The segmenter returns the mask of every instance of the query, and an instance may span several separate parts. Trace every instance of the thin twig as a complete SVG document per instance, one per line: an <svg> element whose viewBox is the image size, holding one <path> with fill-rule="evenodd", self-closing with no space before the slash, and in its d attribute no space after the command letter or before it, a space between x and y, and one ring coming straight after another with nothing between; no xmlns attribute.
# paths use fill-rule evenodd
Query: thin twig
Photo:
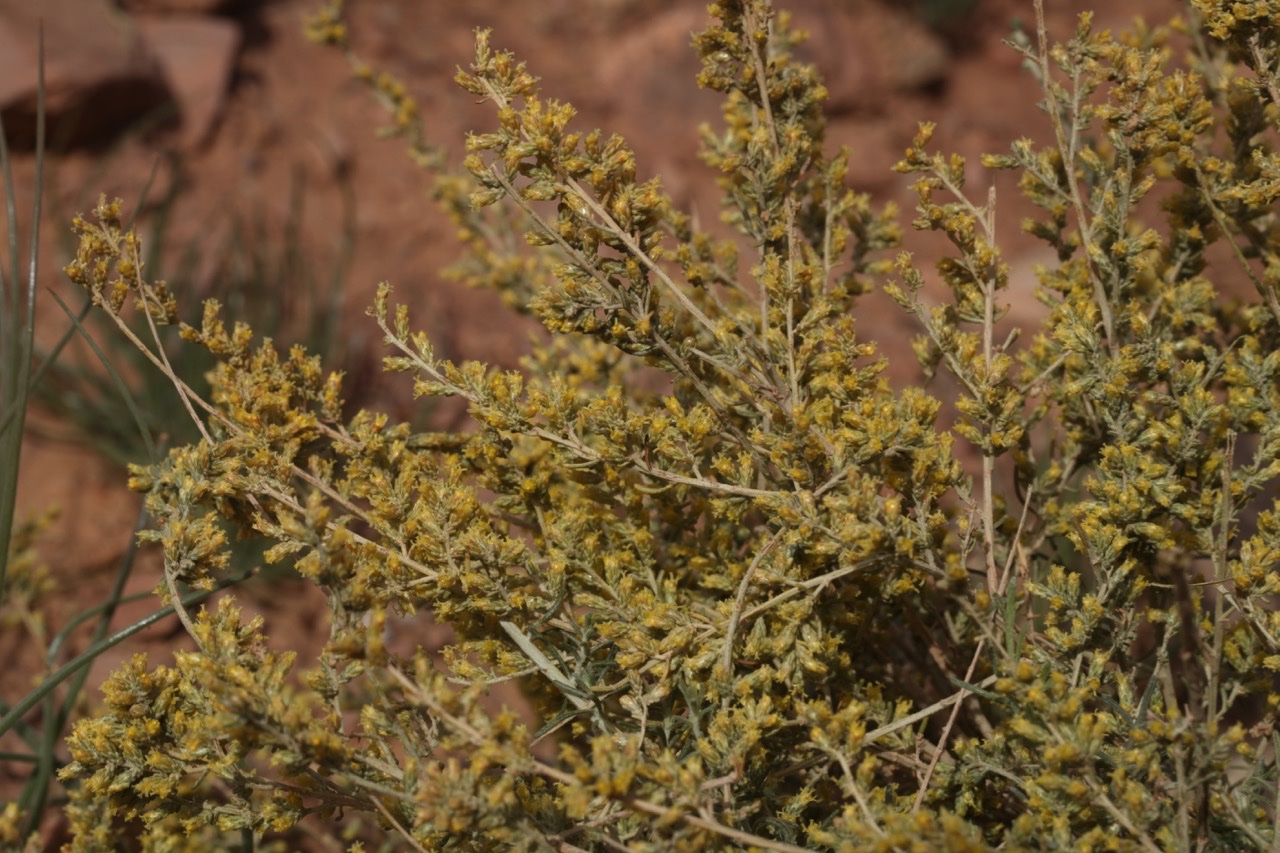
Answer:
<svg viewBox="0 0 1280 853"><path fill-rule="evenodd" d="M581 695L580 691L532 641L520 628L508 621L500 621L499 624L503 630L521 650L556 687L567 698L579 709L585 711L593 710L595 706Z"/></svg>
<svg viewBox="0 0 1280 853"><path fill-rule="evenodd" d="M808 849L743 831L726 825L710 817L677 811L677 820L747 846L786 853L809 853ZM419 687L400 668L392 666L387 670L408 691L426 705L435 717L461 735L475 746L487 746L489 739L465 720L453 714L433 697ZM566 786L582 785L577 776L554 767L536 758L530 756L522 761L523 766L534 773ZM656 817L669 818L672 814L672 806L658 804L633 796L616 796L615 800L631 810Z"/></svg>
<svg viewBox="0 0 1280 853"><path fill-rule="evenodd" d="M724 644L721 663L727 678L731 672L734 640L741 617L747 592L756 571L764 557L774 548L785 529L780 529L766 542L752 561L739 584L733 609L726 627Z"/></svg>
<svg viewBox="0 0 1280 853"><path fill-rule="evenodd" d="M912 807L912 812L918 811L925 799L932 776L941 758L946 751L946 745L963 703L963 697L953 703L951 713L940 737L934 754L922 779L919 790ZM981 638L978 643L973 657L964 678L966 683L971 681L984 648L986 638Z"/></svg>
<svg viewBox="0 0 1280 853"><path fill-rule="evenodd" d="M371 796L371 800L380 813L390 822L394 829L420 853L427 853L426 849L406 830L379 798Z"/></svg>
<svg viewBox="0 0 1280 853"><path fill-rule="evenodd" d="M1078 76L1072 77L1071 128L1067 133L1052 90L1049 45L1043 0L1034 0L1038 46L1038 61L1042 82L1046 95L1046 110L1052 122L1056 142L1063 161L1072 207L1077 217L1077 225L1089 268L1095 303L1099 310L1109 349L1115 355L1118 345L1114 331L1114 322L1109 301L1092 258L1094 249L1092 232L1078 185L1073 176L1077 155L1078 132L1074 123L1080 111L1080 89Z"/></svg>
<svg viewBox="0 0 1280 853"><path fill-rule="evenodd" d="M865 746L928 717L944 709L961 701L970 695L971 691L967 689L961 689L956 693L923 709L893 722L880 727L866 734L860 743ZM984 689L989 687L997 681L997 676L991 675L974 686Z"/></svg>

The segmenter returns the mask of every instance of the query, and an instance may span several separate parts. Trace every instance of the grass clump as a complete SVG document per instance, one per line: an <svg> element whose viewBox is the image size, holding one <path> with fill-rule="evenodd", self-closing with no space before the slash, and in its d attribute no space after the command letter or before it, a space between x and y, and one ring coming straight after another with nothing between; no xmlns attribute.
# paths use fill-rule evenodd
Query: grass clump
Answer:
<svg viewBox="0 0 1280 853"><path fill-rule="evenodd" d="M164 597L198 645L157 668L136 657L107 681L104 708L69 738L73 850L102 849L117 821L129 821L149 849L237 843L305 830L338 844L536 850L1239 849L1280 845L1276 740L1280 518L1270 491L1280 470L1280 238L1275 225L1278 62L1274 6L1195 0L1186 10L1186 70L1170 70L1174 30L1096 33L1087 14L1068 41L1020 47L1043 86L1052 142L1019 141L985 165L1014 171L1042 214L1024 226L1056 249L1058 263L1040 274L1048 318L1019 353L1001 316L1008 271L995 240L995 197L966 190L964 161L932 151L927 123L897 168L916 177L917 229L943 234L952 250L936 267L951 299L927 305L923 271L903 252L895 216L844 185L848 152L826 153L820 80L790 54L799 37L764 0L723 0L694 42L704 64L698 83L724 94L724 126L703 133L704 158L719 172L730 239L702 230L642 174L621 138L572 129L573 108L541 97L525 66L478 34L474 60L457 82L494 106L496 126L467 138L466 175L440 177L436 193L457 219L468 251L457 274L496 287L554 333L516 372L440 359L384 284L371 311L391 350L387 368L411 374L418 395L465 399L476 427L464 435L415 432L372 411L343 418L341 378L298 346L284 353L240 323L228 329L215 302L181 335L218 358L207 400L178 383L202 438L133 473L164 549ZM298 672L230 602L195 613L180 596L216 584L227 569L228 530L262 538L328 595L332 631L323 653ZM83 242L68 272L118 324L128 300L153 321L177 319L169 294L146 279L118 202L75 222ZM958 380L955 427L939 426L940 403L918 388L890 389L874 347L856 336L857 297L880 284L921 323L920 358ZM387 620L424 610L455 630L443 661L386 648ZM404 87L347 53L356 71L389 106L414 158L438 167ZM518 678L537 718L485 707L487 687ZM313 37L349 49L337 8L312 21ZM1217 289L1235 277L1255 285L1257 301L1229 305ZM976 449L977 476L962 472L955 440ZM669 381L661 392L639 378L656 367ZM362 816L345 831L325 818Z"/></svg>

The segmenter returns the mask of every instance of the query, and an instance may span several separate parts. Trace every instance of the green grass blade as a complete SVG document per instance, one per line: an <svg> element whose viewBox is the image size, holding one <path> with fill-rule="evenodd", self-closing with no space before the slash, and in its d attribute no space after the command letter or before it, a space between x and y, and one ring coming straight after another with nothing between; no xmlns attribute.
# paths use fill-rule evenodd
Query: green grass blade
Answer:
<svg viewBox="0 0 1280 853"><path fill-rule="evenodd" d="M133 636L167 618L174 616L176 612L173 605L168 605L91 645L78 655L51 674L0 718L0 736L8 731L24 716L62 683L90 664L103 653ZM182 598L183 605L188 608L203 602L216 593L241 582L250 576L245 574L216 583L214 588L190 594Z"/></svg>
<svg viewBox="0 0 1280 853"><path fill-rule="evenodd" d="M42 735L36 755L36 767L27 781L19 799L20 811L27 816L26 834L36 830L41 822L57 761L56 752L89 674L89 667L84 667L75 673L60 704L52 691L45 697ZM89 645L98 644L107 636L111 619L122 600L124 588L132 571L137 551L137 534L146 524L147 515L144 507L139 513L126 553L121 558L111 590L103 604L92 609L99 618ZM56 661L58 653L70 631L89 617L74 619L55 636L46 652L46 665L51 669Z"/></svg>
<svg viewBox="0 0 1280 853"><path fill-rule="evenodd" d="M29 383L29 388L35 388L47 374L65 347L75 335L76 328L72 326L65 331L57 343L49 353L41 358L40 363L33 374ZM16 415L16 409L6 412L0 420L0 434L6 433ZM82 322L86 319L93 306L91 301L87 299L85 304L77 315L77 319Z"/></svg>
<svg viewBox="0 0 1280 853"><path fill-rule="evenodd" d="M43 21L38 36L37 120L36 127L36 172L33 192L29 271L25 292L25 311L18 310L22 300L18 287L20 264L15 192L4 129L0 124L0 157L5 177L6 215L8 220L12 293L5 300L6 320L0 330L0 358L7 366L1 379L0 393L9 427L0 436L0 604L5 598L9 551L16 506L18 475L29 388L28 381L34 337L36 284L38 275L39 225L43 184L45 127L45 91Z"/></svg>
<svg viewBox="0 0 1280 853"><path fill-rule="evenodd" d="M158 452L144 418L127 384L115 369L106 354L99 346L88 331L61 298L55 293L51 293L70 321L88 344L107 372L111 380L133 419L139 435L144 443L148 459L152 461L158 461Z"/></svg>

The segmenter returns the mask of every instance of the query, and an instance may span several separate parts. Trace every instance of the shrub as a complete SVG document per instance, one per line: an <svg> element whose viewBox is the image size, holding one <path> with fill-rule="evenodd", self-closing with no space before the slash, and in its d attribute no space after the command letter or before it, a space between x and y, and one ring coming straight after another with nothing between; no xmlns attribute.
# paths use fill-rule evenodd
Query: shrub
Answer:
<svg viewBox="0 0 1280 853"><path fill-rule="evenodd" d="M701 85L724 93L724 128L703 133L704 158L719 173L730 239L697 228L640 170L621 138L571 129L572 107L540 96L527 68L478 34L474 61L457 82L496 108L497 126L467 138L466 176L441 176L437 194L457 218L468 254L455 274L496 288L554 333L516 372L439 359L384 284L371 312L392 351L387 368L412 374L418 395L463 397L476 427L466 434L417 433L372 411L341 418L341 378L298 347L283 354L239 324L227 329L214 302L183 338L218 357L209 400L185 395L203 438L134 473L164 550L163 599L174 604L198 647L155 669L138 657L108 679L103 710L70 737L74 851L102 848L115 821L133 821L149 849L209 848L218 832L263 837L350 812L366 817L342 837L422 849L844 850L1033 848L1234 849L1280 844L1275 719L1280 648L1280 516L1267 490L1280 470L1280 234L1275 221L1280 165L1271 149L1280 108L1280 5L1196 0L1188 8L1185 70L1169 70L1176 31L1140 28L1118 39L1094 31L1086 14L1065 44L1039 39L1018 48L1043 83L1052 143L1020 141L985 165L1020 172L1022 189L1044 212L1024 227L1056 249L1058 264L1039 273L1049 317L1020 353L1000 320L1007 270L993 236L994 197L967 194L964 161L930 151L927 123L897 169L917 176L917 229L942 233L953 248L936 270L952 299L929 308L911 254L886 255L901 240L894 216L845 186L848 152L825 153L820 80L790 54L799 37L764 0L722 0L709 8L718 22L696 36ZM233 602L191 614L178 596L217 581L227 568L228 531L265 538L328 595L332 632L323 653L294 679L292 655L267 652L259 622L243 622ZM138 243L108 201L77 223L82 248L67 272L115 319L131 298L156 323L176 319L172 298L142 275ZM956 425L939 427L940 403L918 388L890 389L874 347L856 337L857 297L882 283L920 321L922 362L957 378ZM388 651L387 619L425 610L456 633L442 660ZM404 86L349 56L424 166L438 166ZM487 685L518 678L537 719L485 707ZM312 36L347 49L338 9L313 20ZM1216 289L1235 276L1253 282L1258 300L1228 304ZM973 478L957 462L956 436L980 458Z"/></svg>
<svg viewBox="0 0 1280 853"><path fill-rule="evenodd" d="M346 270L354 242L353 192L342 177L344 220L342 231L333 235L337 250L327 259L308 258L300 242L307 196L307 184L299 167L293 172L288 217L280 234L273 234L260 209L246 216L230 209L225 214L227 235L213 249L202 249L199 239L182 246L170 233L171 222L187 208L181 157L170 157L170 187L154 202L155 212L137 225L146 246L144 262L153 275L172 276L179 299L194 298L194 293L217 293L241 319L249 321L260 334L302 341L337 365L356 366L361 353L354 347L344 347L338 327ZM102 337L103 357L117 375L105 375L101 363L80 364L57 349L37 352L39 380L32 389L38 401L68 429L54 436L84 443L120 466L154 460L153 434L173 443L187 443L200 437L190 418L176 402L172 384L162 372L151 370L144 355L113 327L109 318L99 312L81 332L87 338ZM173 373L196 390L208 394L202 378L214 361L204 349L183 346L175 329L165 330L164 350ZM136 318L133 333L147 335L145 319ZM197 283L200 266L210 267L205 281ZM330 269L320 274L326 260ZM208 225L212 232L222 223Z"/></svg>

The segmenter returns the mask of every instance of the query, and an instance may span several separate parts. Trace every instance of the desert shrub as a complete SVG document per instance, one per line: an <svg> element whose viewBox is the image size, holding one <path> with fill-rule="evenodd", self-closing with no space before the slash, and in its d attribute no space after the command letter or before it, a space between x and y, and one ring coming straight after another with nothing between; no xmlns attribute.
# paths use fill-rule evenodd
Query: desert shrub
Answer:
<svg viewBox="0 0 1280 853"><path fill-rule="evenodd" d="M888 254L902 239L894 214L845 186L848 153L825 151L821 82L790 54L799 37L764 0L722 0L694 44L704 63L698 83L724 94L724 126L703 133L704 157L719 176L729 237L698 228L641 171L621 138L572 129L572 107L543 97L525 66L478 34L474 61L457 82L496 109L496 126L467 138L466 175L438 177L436 194L455 216L467 251L455 274L499 290L553 333L515 372L440 359L384 284L370 313L392 351L387 368L411 374L418 395L465 399L475 427L465 434L417 433L372 411L343 419L341 378L299 347L283 353L239 323L229 330L213 301L183 338L218 357L208 400L185 394L203 438L132 476L159 526L143 535L164 547L163 599L174 604L198 647L156 667L137 657L106 682L104 709L69 738L74 850L100 849L125 820L157 851L297 831L413 849L1241 849L1279 844L1275 670L1280 667L1280 517L1269 491L1280 468L1280 238L1275 219L1280 62L1277 4L1194 0L1173 28L1096 33L1088 15L1061 45L1043 31L1017 48L1043 83L1051 142L1018 141L984 165L1019 171L1022 189L1044 212L1024 226L1056 250L1058 263L1039 272L1048 318L1019 352L1001 315L1008 270L994 239L995 197L965 189L966 163L931 150L927 123L897 168L917 176L917 229L941 233L952 249L934 270L951 297L931 306L911 254ZM294 656L267 651L260 622L243 622L233 601L193 614L178 598L223 576L229 529L265 539L328 595L332 632L323 653L293 677ZM137 239L121 225L121 204L104 201L78 228L82 249L67 271L115 319L130 299L155 322L176 320L173 298L143 276ZM857 336L858 296L880 285L920 321L922 363L956 379L955 426L939 426L940 403L918 388L890 388L874 346ZM340 47L394 115L392 128L428 170L440 168L404 86L351 55L337 8L312 21L312 36ZM388 619L426 611L456 632L442 659L387 650ZM536 718L484 706L487 686L518 678ZM1226 302L1217 289L1236 278L1256 287L1256 301ZM957 438L977 454L973 477L958 462ZM344 831L324 821L344 813L361 818Z"/></svg>
<svg viewBox="0 0 1280 853"><path fill-rule="evenodd" d="M338 327L348 261L354 244L354 203L348 178L343 177L344 227L333 239L338 249L328 258L309 258L300 241L307 204L307 184L301 168L293 169L288 217L280 235L274 234L260 208L246 216L230 209L220 212L207 229L227 232L212 248L206 236L182 244L172 236L171 224L189 204L184 159L174 154L168 158L169 185L137 227L145 246L143 260L153 276L174 281L177 298L196 299L196 293L216 293L238 317L276 339L299 340L335 365L359 369L357 347L346 347ZM120 466L154 460L153 435L172 443L188 443L200 437L195 425L176 400L172 384L163 372L151 369L144 355L100 312L88 314L82 325L69 327L68 337L80 334L92 340L113 372L109 375L96 359L87 364L64 355L61 346L36 353L38 381L33 383L33 396L65 427L50 437L84 443ZM209 393L203 377L214 362L208 351L183 345L174 328L162 330L165 356L173 373L198 392ZM134 336L148 334L145 318L131 318ZM70 234L69 255L78 241Z"/></svg>

